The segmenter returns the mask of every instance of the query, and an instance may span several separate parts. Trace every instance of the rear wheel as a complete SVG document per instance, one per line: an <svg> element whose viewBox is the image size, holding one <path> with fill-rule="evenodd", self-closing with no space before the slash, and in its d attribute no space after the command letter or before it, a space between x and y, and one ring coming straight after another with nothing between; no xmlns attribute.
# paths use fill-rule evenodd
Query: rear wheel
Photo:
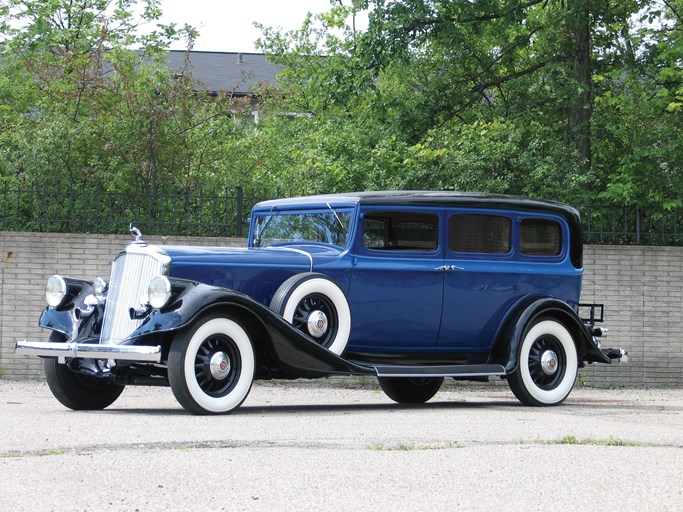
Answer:
<svg viewBox="0 0 683 512"><path fill-rule="evenodd" d="M252 386L255 367L255 358L251 341L246 331L234 320L218 316L209 316L193 326L177 334L171 345L168 362L168 376L173 393L180 404L188 411L195 414L218 414L230 412L240 406L247 396Z"/></svg>
<svg viewBox="0 0 683 512"><path fill-rule="evenodd" d="M59 364L55 358L46 358L44 362L44 371L48 386L55 397L62 405L74 410L100 410L107 407L117 400L123 391L124 386L114 384L104 379L81 374L71 371L66 364ZM64 336L54 332L50 337L50 342L65 342Z"/></svg>
<svg viewBox="0 0 683 512"><path fill-rule="evenodd" d="M524 405L541 406L558 405L564 401L572 390L578 371L578 358L575 343L569 331L559 322L553 319L545 318L531 325L518 349L518 368L508 376L508 384L515 395Z"/></svg>
<svg viewBox="0 0 683 512"><path fill-rule="evenodd" d="M433 397L440 388L443 382L443 377L418 378L390 377L379 377L378 381L381 388L387 396L396 402L401 403L424 403Z"/></svg>

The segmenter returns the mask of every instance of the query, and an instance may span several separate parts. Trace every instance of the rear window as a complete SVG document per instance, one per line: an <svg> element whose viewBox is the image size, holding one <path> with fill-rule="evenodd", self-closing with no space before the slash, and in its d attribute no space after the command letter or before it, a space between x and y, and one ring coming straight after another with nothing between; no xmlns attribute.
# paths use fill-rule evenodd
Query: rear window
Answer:
<svg viewBox="0 0 683 512"><path fill-rule="evenodd" d="M507 217L492 215L466 214L460 214L451 216L449 224L449 246L452 251L466 253L506 254L510 252L511 246L511 219Z"/></svg>
<svg viewBox="0 0 683 512"><path fill-rule="evenodd" d="M560 224L555 221L547 219L524 219L521 224L520 239L520 249L522 254L536 256L556 256L561 253L562 245L562 232Z"/></svg>
<svg viewBox="0 0 683 512"><path fill-rule="evenodd" d="M372 249L399 250L413 250L432 251L438 247L438 216L430 214L395 212L381 212L367 215L364 220L363 242L366 247Z"/></svg>

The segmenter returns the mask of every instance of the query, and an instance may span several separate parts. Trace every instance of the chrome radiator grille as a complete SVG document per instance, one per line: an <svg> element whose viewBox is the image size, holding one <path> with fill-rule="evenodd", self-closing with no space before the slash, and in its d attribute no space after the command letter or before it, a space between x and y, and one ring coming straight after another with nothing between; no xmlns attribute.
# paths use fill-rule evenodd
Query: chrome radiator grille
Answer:
<svg viewBox="0 0 683 512"><path fill-rule="evenodd" d="M131 319L129 311L131 307L136 307L147 302L147 290L149 282L154 276L167 273L170 258L161 251L155 247L144 244L132 244L113 261L100 340L100 344L119 344L143 323L143 319Z"/></svg>

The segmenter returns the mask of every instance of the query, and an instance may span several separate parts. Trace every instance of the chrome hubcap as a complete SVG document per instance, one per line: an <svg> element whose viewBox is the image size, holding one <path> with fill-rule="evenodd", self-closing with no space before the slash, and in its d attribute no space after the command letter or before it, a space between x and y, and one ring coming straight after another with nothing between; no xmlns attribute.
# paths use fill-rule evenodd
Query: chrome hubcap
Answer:
<svg viewBox="0 0 683 512"><path fill-rule="evenodd" d="M212 377L218 380L222 380L226 378L230 372L231 368L230 360L226 354L223 351L214 353L210 360L210 370Z"/></svg>
<svg viewBox="0 0 683 512"><path fill-rule="evenodd" d="M555 374L558 368L558 360L557 356L555 352L551 350L546 350L541 357L541 367L543 371L546 375L551 375Z"/></svg>
<svg viewBox="0 0 683 512"><path fill-rule="evenodd" d="M307 328L310 335L315 338L319 338L323 336L327 331L328 327L328 320L326 315L322 311L316 310L310 313L307 320Z"/></svg>

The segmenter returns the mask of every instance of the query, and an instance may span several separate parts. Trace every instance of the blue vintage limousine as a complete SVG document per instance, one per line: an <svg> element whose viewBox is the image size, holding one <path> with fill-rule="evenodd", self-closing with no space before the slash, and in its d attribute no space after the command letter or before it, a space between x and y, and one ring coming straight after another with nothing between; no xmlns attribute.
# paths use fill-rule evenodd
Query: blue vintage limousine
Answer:
<svg viewBox="0 0 683 512"><path fill-rule="evenodd" d="M469 193L396 191L324 195L266 201L252 208L247 248L156 246L146 243L138 230L130 229L136 238L114 259L108 283L100 277L91 282L54 275L47 281L47 305L39 324L52 332L48 341L18 340L16 352L43 357L47 383L58 401L72 409L103 409L115 401L126 385L169 384L180 405L195 414L227 413L241 406L256 379L318 378L333 375L373 375L389 398L401 403L421 403L433 398L445 378L468 380L506 379L514 395L525 405L543 406L561 404L572 390L579 368L588 363L608 363L626 358L624 349L601 349L603 309L600 305L580 305L583 251L578 211L563 204L508 196Z"/></svg>

